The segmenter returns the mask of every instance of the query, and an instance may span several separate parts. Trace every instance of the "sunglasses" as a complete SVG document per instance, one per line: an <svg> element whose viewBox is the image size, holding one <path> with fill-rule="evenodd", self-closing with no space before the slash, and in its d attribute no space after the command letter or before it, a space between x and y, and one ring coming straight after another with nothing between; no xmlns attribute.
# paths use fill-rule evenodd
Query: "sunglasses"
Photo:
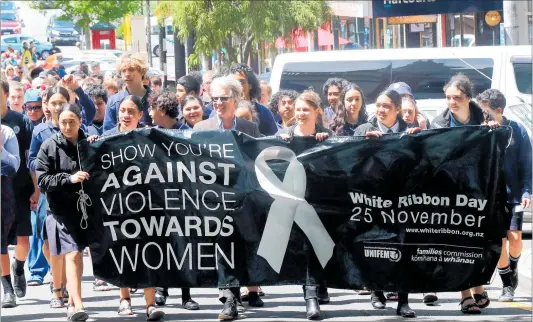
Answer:
<svg viewBox="0 0 533 322"><path fill-rule="evenodd" d="M222 97L212 97L212 101L214 102L218 102L220 100L222 102L226 102L232 97L226 97L220 96Z"/></svg>
<svg viewBox="0 0 533 322"><path fill-rule="evenodd" d="M42 108L42 106L24 106L25 109L29 111L34 111L41 110Z"/></svg>

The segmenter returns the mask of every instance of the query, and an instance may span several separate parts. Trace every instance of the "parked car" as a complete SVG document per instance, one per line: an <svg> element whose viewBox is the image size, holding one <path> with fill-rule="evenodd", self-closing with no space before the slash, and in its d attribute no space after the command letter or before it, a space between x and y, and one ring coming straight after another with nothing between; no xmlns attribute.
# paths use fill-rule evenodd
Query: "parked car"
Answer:
<svg viewBox="0 0 533 322"><path fill-rule="evenodd" d="M7 21L1 20L0 27L1 32L0 33L1 35L20 34L22 31L22 24L16 21Z"/></svg>
<svg viewBox="0 0 533 322"><path fill-rule="evenodd" d="M10 46L15 50L21 52L24 42L33 42L37 48L37 53L40 59L46 59L51 54L60 52L61 51L50 43L44 42L40 42L29 36L17 34L18 35L6 35L1 37L0 48L0 53L6 51L8 46Z"/></svg>
<svg viewBox="0 0 533 322"><path fill-rule="evenodd" d="M75 29L75 23L71 21L58 19L60 17L56 15L52 15L49 20L46 31L47 37L47 41L55 45L59 44L70 45L74 45L80 41L80 34Z"/></svg>
<svg viewBox="0 0 533 322"><path fill-rule="evenodd" d="M14 14L16 18L16 21L20 21L19 12L19 8L14 2L10 1L0 1L0 11L2 12L2 20L4 19L4 15L3 14L6 13Z"/></svg>

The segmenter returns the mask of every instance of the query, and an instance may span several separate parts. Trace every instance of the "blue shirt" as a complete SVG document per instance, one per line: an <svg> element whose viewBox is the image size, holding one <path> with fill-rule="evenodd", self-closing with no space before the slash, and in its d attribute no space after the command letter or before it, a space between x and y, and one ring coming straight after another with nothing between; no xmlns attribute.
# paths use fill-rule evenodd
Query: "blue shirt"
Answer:
<svg viewBox="0 0 533 322"><path fill-rule="evenodd" d="M470 113L470 118L466 124L460 122L454 117L453 113L450 112L450 127L457 127L471 125L480 125L475 123L473 116L472 118L472 110Z"/></svg>
<svg viewBox="0 0 533 322"><path fill-rule="evenodd" d="M94 135L101 136L103 133L103 122L101 121L94 121L88 126L87 131L89 135Z"/></svg>
<svg viewBox="0 0 533 322"><path fill-rule="evenodd" d="M79 87L74 91L77 96L76 103L81 106L82 118L82 122L86 127L92 122L96 114L96 108L91 98L85 93L81 87Z"/></svg>
<svg viewBox="0 0 533 322"><path fill-rule="evenodd" d="M116 126L118 122L119 110L120 104L124 98L131 94L126 90L111 96L108 100L104 118L103 129L105 131L109 130ZM149 114L149 107L148 98L152 92L149 87L145 86L146 92L142 98L143 110L143 117L141 120L141 125L147 125L152 126L152 120Z"/></svg>
<svg viewBox="0 0 533 322"><path fill-rule="evenodd" d="M530 198L532 187L532 148L530 139L526 130L522 125L514 121L510 121L504 118L504 125L509 125L512 129L512 134L510 143L505 153L504 162L504 170L507 192L507 201L512 204L519 204L523 198Z"/></svg>
<svg viewBox="0 0 533 322"><path fill-rule="evenodd" d="M217 116L219 115L216 115L217 121L219 125L219 128L223 130L225 130L223 123L223 121ZM237 117L235 116L234 116L232 128L228 130L236 130L236 121Z"/></svg>

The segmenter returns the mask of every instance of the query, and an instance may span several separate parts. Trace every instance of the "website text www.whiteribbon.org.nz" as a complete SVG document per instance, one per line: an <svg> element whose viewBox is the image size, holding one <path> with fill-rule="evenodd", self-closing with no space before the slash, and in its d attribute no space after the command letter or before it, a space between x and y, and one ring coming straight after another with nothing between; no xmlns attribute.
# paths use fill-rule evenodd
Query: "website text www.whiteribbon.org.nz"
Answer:
<svg viewBox="0 0 533 322"><path fill-rule="evenodd" d="M399 197L396 203L391 200L384 199L379 196L368 196L364 193L354 192L349 192L349 196L354 206L352 212L351 221L368 223L381 222L385 224L401 224L430 225L435 227L413 228L406 228L406 232L425 234L441 234L460 235L472 237L484 237L484 233L480 231L486 218L482 213L487 205L487 200L472 198L462 194L457 194L455 198L430 196L425 194L403 196ZM427 210L411 210L415 206L428 206ZM454 229L455 228L470 228L474 231ZM438 211L433 211L434 207L438 207ZM451 207L460 207L459 211Z"/></svg>

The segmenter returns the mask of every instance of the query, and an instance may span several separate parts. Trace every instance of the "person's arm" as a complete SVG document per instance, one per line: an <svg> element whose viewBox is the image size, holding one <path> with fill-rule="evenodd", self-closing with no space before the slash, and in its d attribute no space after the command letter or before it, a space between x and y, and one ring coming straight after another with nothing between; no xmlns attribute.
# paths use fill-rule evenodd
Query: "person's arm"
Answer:
<svg viewBox="0 0 533 322"><path fill-rule="evenodd" d="M530 139L525 129L522 129L521 138L522 141L520 147L521 158L520 163L522 178L522 199L531 197L532 183L532 147Z"/></svg>
<svg viewBox="0 0 533 322"><path fill-rule="evenodd" d="M37 156L36 165L36 171L37 181L39 186L43 191L47 192L57 190L71 183L70 177L70 173L55 173L54 165L50 160L48 156L49 152L49 145L44 145L42 149L40 149Z"/></svg>
<svg viewBox="0 0 533 322"><path fill-rule="evenodd" d="M117 121L116 106L116 102L114 98L111 98L107 107L105 111L103 126L104 131L110 130L116 126Z"/></svg>
<svg viewBox="0 0 533 322"><path fill-rule="evenodd" d="M1 171L2 175L10 176L14 176L18 170L20 163L19 149L18 142L16 137L14 134L10 135L4 135L5 140L1 148L2 159L1 160ZM4 129L1 130L4 132Z"/></svg>
<svg viewBox="0 0 533 322"><path fill-rule="evenodd" d="M93 120L96 113L96 108L93 101L92 100L84 91L81 87L79 87L74 90L78 98L79 103L82 108L82 112L83 124L87 125L88 126Z"/></svg>

